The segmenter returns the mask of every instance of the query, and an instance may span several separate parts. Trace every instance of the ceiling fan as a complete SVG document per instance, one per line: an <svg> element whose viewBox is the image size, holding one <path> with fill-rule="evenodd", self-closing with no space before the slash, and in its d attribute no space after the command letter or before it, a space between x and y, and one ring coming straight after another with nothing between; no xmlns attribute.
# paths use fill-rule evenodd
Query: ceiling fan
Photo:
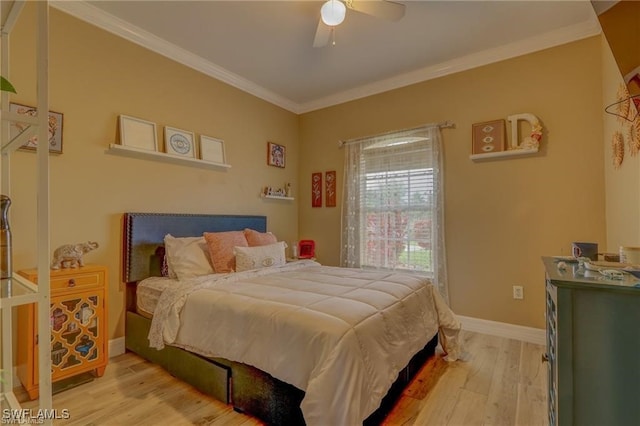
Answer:
<svg viewBox="0 0 640 426"><path fill-rule="evenodd" d="M321 15L316 32L313 47L323 47L327 45L334 33L335 27L343 22L345 18L347 9L390 21L398 21L405 15L405 5L400 3L384 0L371 1L367 0L327 0L321 8ZM335 40L331 43L335 45Z"/></svg>

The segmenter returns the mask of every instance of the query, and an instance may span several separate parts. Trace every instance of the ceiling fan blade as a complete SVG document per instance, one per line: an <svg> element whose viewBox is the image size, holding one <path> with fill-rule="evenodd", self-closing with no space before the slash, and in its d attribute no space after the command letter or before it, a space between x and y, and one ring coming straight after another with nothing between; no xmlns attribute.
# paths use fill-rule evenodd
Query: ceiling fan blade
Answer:
<svg viewBox="0 0 640 426"><path fill-rule="evenodd" d="M362 1L350 0L346 2L347 6L355 11L390 21L398 21L405 15L405 4L397 3L390 1L383 0L373 1Z"/></svg>
<svg viewBox="0 0 640 426"><path fill-rule="evenodd" d="M313 43L313 47L322 47L326 46L329 42L331 34L331 27L327 26L321 19L319 19L318 26L316 32L315 38Z"/></svg>

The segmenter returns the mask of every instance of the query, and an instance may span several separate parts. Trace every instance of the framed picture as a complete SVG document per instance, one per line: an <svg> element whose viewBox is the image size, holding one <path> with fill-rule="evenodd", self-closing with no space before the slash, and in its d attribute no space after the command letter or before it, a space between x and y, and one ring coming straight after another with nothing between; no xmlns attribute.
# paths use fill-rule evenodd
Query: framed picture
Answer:
<svg viewBox="0 0 640 426"><path fill-rule="evenodd" d="M48 123L49 149L49 153L62 154L63 128L63 114L57 112L49 111ZM33 116L37 116L37 108L15 103L10 103L10 111L22 115ZM10 137L14 138L24 131L30 125L23 123L15 122L10 125ZM19 148L29 150L36 150L38 143L38 136L34 135Z"/></svg>
<svg viewBox="0 0 640 426"><path fill-rule="evenodd" d="M312 207L322 207L322 172L312 173L312 189L311 193L312 197Z"/></svg>
<svg viewBox="0 0 640 426"><path fill-rule="evenodd" d="M277 144L270 142L268 142L267 156L268 164L274 166L284 168L285 166L285 154L286 150L285 146Z"/></svg>
<svg viewBox="0 0 640 426"><path fill-rule="evenodd" d="M200 135L200 158L205 161L224 164L226 163L225 153L224 146L224 141L219 139L214 138L202 135Z"/></svg>
<svg viewBox="0 0 640 426"><path fill-rule="evenodd" d="M505 119L501 119L487 122L472 124L472 154L483 154L504 151L505 149Z"/></svg>
<svg viewBox="0 0 640 426"><path fill-rule="evenodd" d="M325 174L325 185L326 199L325 203L326 207L336 207L336 171L327 171Z"/></svg>
<svg viewBox="0 0 640 426"><path fill-rule="evenodd" d="M167 154L183 157L196 158L194 139L194 133L187 131L167 126L165 126L164 130L165 150Z"/></svg>
<svg viewBox="0 0 640 426"><path fill-rule="evenodd" d="M143 150L154 151L158 151L156 125L155 123L137 118L124 115L119 115L119 121L120 143L124 146Z"/></svg>

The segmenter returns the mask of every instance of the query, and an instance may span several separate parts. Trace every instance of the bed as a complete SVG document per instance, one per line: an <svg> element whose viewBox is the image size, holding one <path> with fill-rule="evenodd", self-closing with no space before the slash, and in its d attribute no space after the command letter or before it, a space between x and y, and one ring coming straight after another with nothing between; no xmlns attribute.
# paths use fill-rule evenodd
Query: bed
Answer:
<svg viewBox="0 0 640 426"><path fill-rule="evenodd" d="M257 270L207 276L160 285L156 300L160 307L152 306L153 317L139 308L137 288L160 276L163 262L162 246L166 233L181 237L200 236L205 232L241 231L247 228L266 233L266 216L125 213L123 221L123 281L127 283L126 348L167 369L170 373L243 412L253 415L270 424L379 424L404 387L434 351L439 335L451 361L457 358L459 324L432 286L413 275L392 274L322 266L311 260ZM389 347L379 346L380 342L389 340ZM203 314L209 326L203 328Z"/></svg>

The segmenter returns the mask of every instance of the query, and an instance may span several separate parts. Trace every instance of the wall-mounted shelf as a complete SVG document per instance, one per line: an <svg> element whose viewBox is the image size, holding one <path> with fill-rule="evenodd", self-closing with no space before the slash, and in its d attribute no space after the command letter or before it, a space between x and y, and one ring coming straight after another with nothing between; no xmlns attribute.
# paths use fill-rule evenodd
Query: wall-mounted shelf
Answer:
<svg viewBox="0 0 640 426"><path fill-rule="evenodd" d="M231 165L227 164L211 162L199 159L174 156L166 153L149 151L116 144L110 144L107 152L112 154L141 159L165 162L173 164L187 165L194 167L199 167L213 169L227 169L231 168Z"/></svg>
<svg viewBox="0 0 640 426"><path fill-rule="evenodd" d="M531 155L540 151L536 148L532 148L530 149L516 149L504 151L488 153L470 155L470 159L474 161L479 161L503 158L517 157L522 156Z"/></svg>
<svg viewBox="0 0 640 426"><path fill-rule="evenodd" d="M274 199L285 200L289 200L291 201L296 199L292 197L283 196L269 195L261 194L261 197L264 198Z"/></svg>

